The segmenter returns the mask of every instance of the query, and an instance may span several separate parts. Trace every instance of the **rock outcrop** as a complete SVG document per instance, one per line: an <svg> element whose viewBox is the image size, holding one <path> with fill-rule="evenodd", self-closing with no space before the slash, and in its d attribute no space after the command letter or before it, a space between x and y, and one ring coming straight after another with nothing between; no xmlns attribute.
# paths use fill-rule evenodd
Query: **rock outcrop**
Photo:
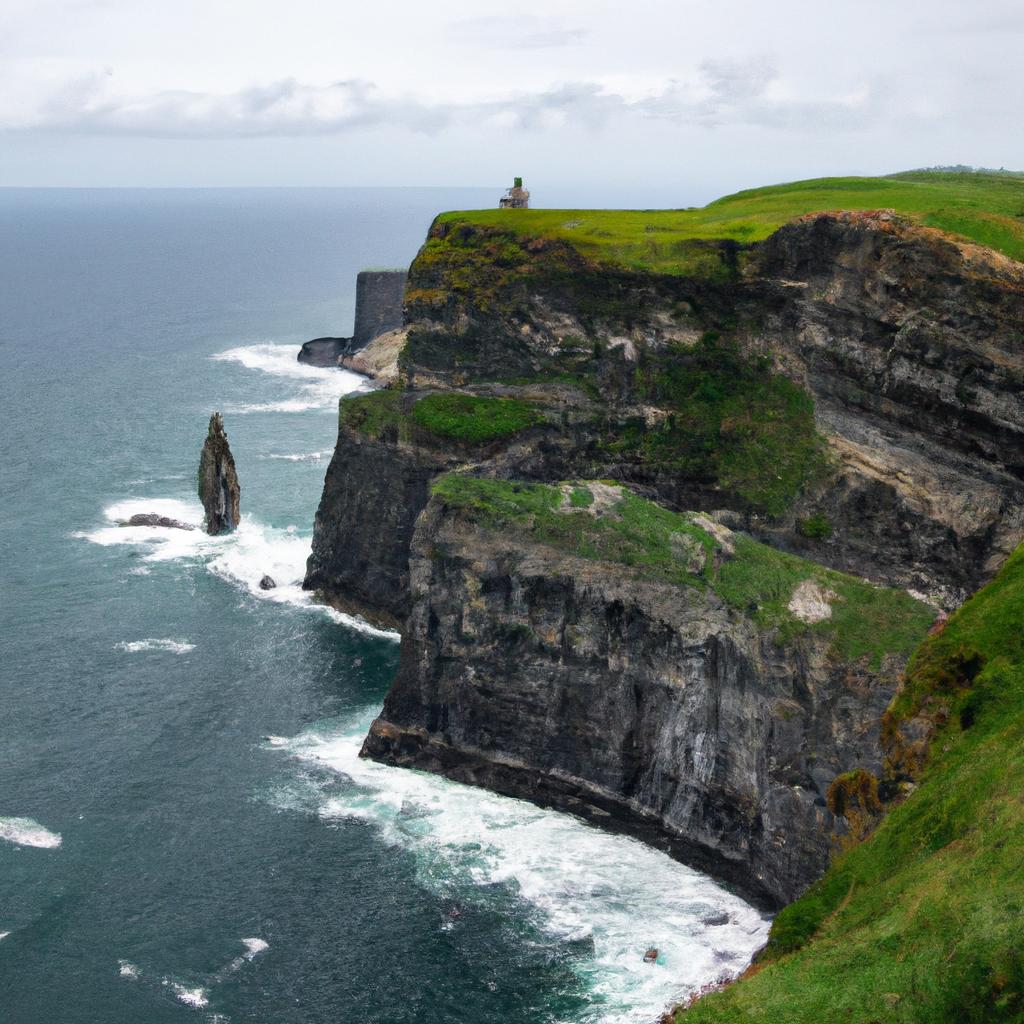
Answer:
<svg viewBox="0 0 1024 1024"><path fill-rule="evenodd" d="M338 366L342 357L350 354L353 349L351 338L322 337L305 342L300 348L297 358L298 362L308 365L325 368Z"/></svg>
<svg viewBox="0 0 1024 1024"><path fill-rule="evenodd" d="M196 529L193 525L156 513L136 513L126 520L119 521L118 525L126 527L134 527L139 526L148 527L171 528L189 531Z"/></svg>
<svg viewBox="0 0 1024 1024"><path fill-rule="evenodd" d="M216 535L232 531L240 523L240 489L234 462L220 412L215 412L211 415L207 437L202 450L198 473L198 494L205 512L204 524L207 534Z"/></svg>
<svg viewBox="0 0 1024 1024"><path fill-rule="evenodd" d="M410 564L412 609L403 638L399 673L365 743L363 754L566 809L607 826L633 832L775 905L794 898L825 869L834 840L846 831L846 820L829 812L827 794L836 775L855 767L881 775L879 720L896 688L906 652L884 653L873 668L869 657L843 657L829 634L790 622L787 638L724 601L702 575L709 545L715 559L744 558L710 535L678 535L692 544L676 546L683 584L660 579L614 560L578 557L504 523L481 521L435 496L417 522ZM922 636L932 615L902 597ZM615 518L611 505L596 514Z"/></svg>
<svg viewBox="0 0 1024 1024"><path fill-rule="evenodd" d="M375 339L400 329L403 321L403 305L407 271L399 270L366 270L358 272L356 284L356 298L353 336L347 338L325 337L303 343L297 357L300 363L322 367L349 366L348 361L358 357ZM360 372L365 372L352 364Z"/></svg>

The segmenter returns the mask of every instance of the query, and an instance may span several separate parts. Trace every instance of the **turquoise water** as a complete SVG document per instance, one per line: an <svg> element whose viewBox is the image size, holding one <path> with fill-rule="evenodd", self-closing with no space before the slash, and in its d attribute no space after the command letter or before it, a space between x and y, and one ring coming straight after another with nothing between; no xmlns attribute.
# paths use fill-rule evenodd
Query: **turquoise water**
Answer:
<svg viewBox="0 0 1024 1024"><path fill-rule="evenodd" d="M0 658L0 1020L21 1024L151 1022L440 1022L645 1021L693 987L741 968L766 931L763 917L707 879L628 839L606 836L567 817L428 777L359 761L355 754L397 664L397 639L313 606L298 588L325 469L335 440L337 397L363 383L355 375L298 367L296 345L315 335L350 332L357 269L408 263L438 209L490 204L488 191L354 190L0 191L0 362L2 470ZM241 481L243 524L230 538L117 527L116 519L147 509L199 521L192 483L209 412L223 410ZM651 943L663 951L654 967L640 961ZM267 594L256 585L266 571L281 585ZM725 909L728 925L701 922Z"/></svg>

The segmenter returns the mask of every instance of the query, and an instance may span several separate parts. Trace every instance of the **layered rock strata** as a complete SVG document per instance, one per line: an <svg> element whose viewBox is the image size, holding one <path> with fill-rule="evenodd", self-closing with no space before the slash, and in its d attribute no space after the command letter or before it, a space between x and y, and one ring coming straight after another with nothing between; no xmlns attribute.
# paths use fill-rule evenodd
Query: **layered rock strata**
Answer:
<svg viewBox="0 0 1024 1024"><path fill-rule="evenodd" d="M723 600L702 578L706 548L679 533L678 562L695 574L680 583L654 578L618 561L579 557L509 527L484 524L435 496L417 522L410 563L412 609L403 638L400 670L364 745L364 755L552 805L642 836L774 905L791 900L824 871L834 843L847 826L827 809L828 789L839 774L857 767L881 775L879 719L897 687L904 652L849 659L837 655L831 636L810 625L827 617L836 594L805 580L795 587L790 622L807 624L788 639ZM714 559L730 558L729 531L702 517L716 533Z"/></svg>

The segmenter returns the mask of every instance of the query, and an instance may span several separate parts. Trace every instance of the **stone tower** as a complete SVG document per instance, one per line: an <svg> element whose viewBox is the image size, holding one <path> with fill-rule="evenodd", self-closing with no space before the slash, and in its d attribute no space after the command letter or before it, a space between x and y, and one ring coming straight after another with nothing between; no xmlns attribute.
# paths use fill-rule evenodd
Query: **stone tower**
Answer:
<svg viewBox="0 0 1024 1024"><path fill-rule="evenodd" d="M505 194L499 199L499 207L504 208L511 208L524 209L529 208L529 203L530 193L522 187L523 178L519 177L515 177L513 186L506 190Z"/></svg>

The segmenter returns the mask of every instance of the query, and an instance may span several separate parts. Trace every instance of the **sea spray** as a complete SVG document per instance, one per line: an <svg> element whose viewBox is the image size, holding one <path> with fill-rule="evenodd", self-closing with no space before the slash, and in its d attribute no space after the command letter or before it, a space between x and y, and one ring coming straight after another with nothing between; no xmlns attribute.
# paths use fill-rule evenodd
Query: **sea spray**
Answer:
<svg viewBox="0 0 1024 1024"><path fill-rule="evenodd" d="M238 363L248 369L255 370L294 382L295 392L291 396L274 400L226 407L226 411L233 413L282 412L295 413L319 409L334 409L340 396L367 384L366 378L346 370L316 367L298 363L296 357L297 349L293 346L266 343L232 348L211 357L215 360Z"/></svg>

